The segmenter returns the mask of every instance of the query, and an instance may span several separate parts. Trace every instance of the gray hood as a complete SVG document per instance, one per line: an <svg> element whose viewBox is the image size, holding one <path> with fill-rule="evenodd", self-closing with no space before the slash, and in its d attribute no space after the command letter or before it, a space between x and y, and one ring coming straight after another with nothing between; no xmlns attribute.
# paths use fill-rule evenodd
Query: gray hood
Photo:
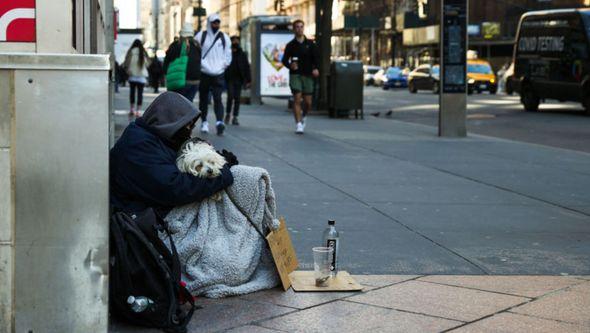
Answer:
<svg viewBox="0 0 590 333"><path fill-rule="evenodd" d="M170 141L176 132L200 116L200 112L196 108L190 101L178 93L172 92L164 92L155 99L146 110L141 118L142 122L151 129L159 136Z"/></svg>

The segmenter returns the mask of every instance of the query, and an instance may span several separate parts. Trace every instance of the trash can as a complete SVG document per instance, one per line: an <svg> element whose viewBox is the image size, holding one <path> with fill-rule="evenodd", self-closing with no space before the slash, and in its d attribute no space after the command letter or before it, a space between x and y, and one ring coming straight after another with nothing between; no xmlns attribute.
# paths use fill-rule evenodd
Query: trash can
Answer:
<svg viewBox="0 0 590 333"><path fill-rule="evenodd" d="M359 109L361 119L364 119L363 108L363 91L364 87L363 76L363 67L361 61L336 61L331 63L329 83L329 113L330 117L337 117L344 116L348 117L350 110L355 110L355 118L358 118Z"/></svg>

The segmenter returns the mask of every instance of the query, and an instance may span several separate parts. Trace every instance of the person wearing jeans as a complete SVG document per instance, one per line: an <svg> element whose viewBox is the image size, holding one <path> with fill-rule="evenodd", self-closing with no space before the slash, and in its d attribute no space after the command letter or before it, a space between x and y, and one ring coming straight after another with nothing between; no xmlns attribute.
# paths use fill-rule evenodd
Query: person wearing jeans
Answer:
<svg viewBox="0 0 590 333"><path fill-rule="evenodd" d="M250 66L246 55L241 48L239 44L239 36L232 36L231 39L232 60L230 65L226 70L225 77L227 84L227 104L226 115L224 121L227 125L231 121L231 125L239 125L238 118L242 86L250 87L251 78ZM232 113L232 105L233 107L233 119L231 119Z"/></svg>
<svg viewBox="0 0 590 333"><path fill-rule="evenodd" d="M232 56L230 46L230 41L228 35L219 30L220 24L220 18L218 14L212 14L207 21L207 30L197 33L195 39L201 47L201 79L199 89L199 108L201 112L202 123L201 132L208 133L209 129L207 120L209 92L211 91L213 98L214 110L216 118L216 127L218 135L222 135L225 129L225 125L223 119L223 106L221 96L224 84L224 72L231 62Z"/></svg>
<svg viewBox="0 0 590 333"><path fill-rule="evenodd" d="M130 108L129 117L139 117L140 115L143 99L143 89L147 81L148 72L147 70L150 60L140 40L136 38L126 55L123 67L127 72L129 76L128 80L130 84ZM136 105L136 95L137 93L137 103Z"/></svg>

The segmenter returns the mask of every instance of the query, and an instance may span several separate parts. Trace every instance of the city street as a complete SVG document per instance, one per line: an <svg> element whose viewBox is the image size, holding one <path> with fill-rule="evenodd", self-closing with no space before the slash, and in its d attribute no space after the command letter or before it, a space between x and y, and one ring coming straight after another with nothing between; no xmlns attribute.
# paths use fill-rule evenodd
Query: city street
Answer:
<svg viewBox="0 0 590 333"><path fill-rule="evenodd" d="M206 136L216 147L232 150L243 164L259 166L269 169L278 200L279 213L286 217L302 268L311 269L311 247L319 245L322 232L329 219L335 219L342 234L342 267L355 274L590 274L590 199L587 194L590 187L590 154L581 152L476 135L461 139L441 139L436 136L436 128L410 122L435 122L436 97L429 94L411 95L405 91L385 91L369 88L367 92L367 116L365 120L330 119L323 115L311 115L305 136L295 136L293 121L285 100L267 98L262 106L243 106L240 127L229 126L225 137ZM565 134L567 127L581 127L578 133L588 133L588 126L583 126L590 118L571 113L530 114L519 111L515 97L482 95L470 97L480 107L477 112L515 119L521 122L511 131L499 131L502 137L524 135L532 142L532 135L542 137L549 126L541 121L533 122L535 131L527 136L527 117L568 118L558 123ZM126 125L126 88L116 98L118 130ZM370 112L392 108L385 97L399 105L391 118L368 116ZM502 125L479 125L470 119L470 127L492 132ZM488 106L494 102L510 102L512 108ZM589 135L578 144L589 146ZM477 121L493 123L494 118ZM147 94L148 101L156 95Z"/></svg>
<svg viewBox="0 0 590 333"><path fill-rule="evenodd" d="M522 106L518 95L509 96L504 94L491 95L487 93L468 95L468 132L478 134L586 152L590 152L590 116L586 116L580 103L561 102L550 100L541 104L540 112L525 112ZM416 94L410 94L407 89L391 89L386 91L378 87L365 87L365 103L368 113L381 112L379 117L433 126L437 126L438 118L438 96L429 91L420 91ZM393 114L389 118L384 115L388 110L393 110Z"/></svg>

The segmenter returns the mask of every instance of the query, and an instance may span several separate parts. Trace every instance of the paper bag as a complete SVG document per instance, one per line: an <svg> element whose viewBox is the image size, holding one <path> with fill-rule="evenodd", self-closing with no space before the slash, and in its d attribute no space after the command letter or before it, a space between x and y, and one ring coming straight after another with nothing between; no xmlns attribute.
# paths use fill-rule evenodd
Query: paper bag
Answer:
<svg viewBox="0 0 590 333"><path fill-rule="evenodd" d="M280 218L280 226L277 230L270 232L266 238L268 242L276 267L281 279L282 285L285 291L288 290L291 285L289 274L297 269L298 265L297 257L288 232L284 218Z"/></svg>

